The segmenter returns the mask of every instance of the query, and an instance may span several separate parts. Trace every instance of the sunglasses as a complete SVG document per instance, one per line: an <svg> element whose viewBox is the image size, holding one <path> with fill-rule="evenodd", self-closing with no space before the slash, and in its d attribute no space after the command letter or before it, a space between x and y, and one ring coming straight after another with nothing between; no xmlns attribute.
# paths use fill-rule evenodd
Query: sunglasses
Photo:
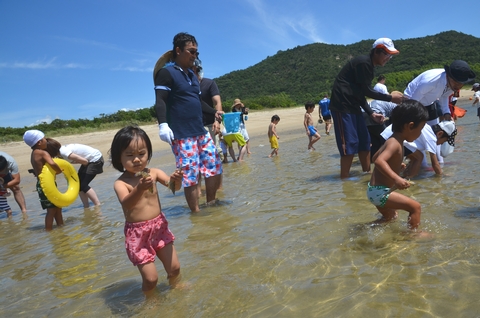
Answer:
<svg viewBox="0 0 480 318"><path fill-rule="evenodd" d="M185 51L189 52L191 55L198 57L200 53L199 54L198 50L192 49L186 49Z"/></svg>
<svg viewBox="0 0 480 318"><path fill-rule="evenodd" d="M387 51L382 50L380 51L390 59L394 56L393 55L386 52Z"/></svg>

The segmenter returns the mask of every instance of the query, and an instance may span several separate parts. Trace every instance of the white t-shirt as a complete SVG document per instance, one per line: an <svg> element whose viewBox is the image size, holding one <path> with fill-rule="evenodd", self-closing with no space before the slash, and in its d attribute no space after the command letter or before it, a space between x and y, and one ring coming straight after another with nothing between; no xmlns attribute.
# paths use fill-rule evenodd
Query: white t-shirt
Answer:
<svg viewBox="0 0 480 318"><path fill-rule="evenodd" d="M422 105L427 106L431 105L438 99L442 110L442 114L450 114L449 103L449 96L454 92L447 84L447 79L445 69L432 69L422 73L410 82L404 92L404 95L412 99L419 101Z"/></svg>
<svg viewBox="0 0 480 318"><path fill-rule="evenodd" d="M415 140L411 142L404 141L404 146L411 151L414 152L418 150L422 152L427 151L431 153L436 154L437 150L437 139L430 125L426 124L422 130L420 136ZM393 134L392 129L392 125L389 125L380 135L386 140Z"/></svg>
<svg viewBox="0 0 480 318"><path fill-rule="evenodd" d="M474 102L477 98L478 99L480 100L480 91L476 91L474 94Z"/></svg>
<svg viewBox="0 0 480 318"><path fill-rule="evenodd" d="M0 151L0 156L2 156L6 159L7 163L7 167L5 170L7 171L0 171L0 173L5 173L5 174L9 173L13 174L17 174L19 173L19 169L17 164L13 157L12 157L8 154L4 152Z"/></svg>
<svg viewBox="0 0 480 318"><path fill-rule="evenodd" d="M81 157L86 159L89 163L98 161L102 157L102 153L98 150L89 146L81 144L69 144L61 146L59 150L61 156L66 160L73 162L73 161L69 159L69 155L73 153Z"/></svg>
<svg viewBox="0 0 480 318"><path fill-rule="evenodd" d="M389 94L387 89L386 85L385 85L381 83L376 83L376 84L373 89L376 91L380 92L381 93L389 95L387 94Z"/></svg>

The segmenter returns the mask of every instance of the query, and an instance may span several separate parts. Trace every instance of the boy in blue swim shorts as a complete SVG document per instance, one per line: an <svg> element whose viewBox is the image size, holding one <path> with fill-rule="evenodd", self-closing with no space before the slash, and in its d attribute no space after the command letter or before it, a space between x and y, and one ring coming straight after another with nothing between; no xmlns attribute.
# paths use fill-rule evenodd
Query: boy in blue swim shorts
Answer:
<svg viewBox="0 0 480 318"><path fill-rule="evenodd" d="M393 134L378 151L373 158L375 166L367 190L367 198L375 205L377 209L383 216L374 223L385 223L396 219L398 215L397 209L401 209L409 212L408 223L408 227L413 230L417 229L420 223L421 207L419 203L412 199L395 191L396 189L401 190L410 187L410 182L406 180L399 175L401 171L405 166L403 162L404 154L404 141L412 141L418 138L428 118L428 114L423 105L415 100L407 100L393 109L391 117Z"/></svg>
<svg viewBox="0 0 480 318"><path fill-rule="evenodd" d="M307 102L305 105L306 112L304 116L304 125L309 141L307 150L316 150L313 146L313 144L317 142L321 137L317 130L314 126L313 123L313 119L311 113L314 111L315 105L313 102Z"/></svg>

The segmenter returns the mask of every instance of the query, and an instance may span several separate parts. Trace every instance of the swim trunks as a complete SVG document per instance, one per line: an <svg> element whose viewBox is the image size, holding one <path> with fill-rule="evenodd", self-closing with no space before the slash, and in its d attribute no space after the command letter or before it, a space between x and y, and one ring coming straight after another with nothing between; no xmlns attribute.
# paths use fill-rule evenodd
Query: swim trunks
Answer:
<svg viewBox="0 0 480 318"><path fill-rule="evenodd" d="M0 212L3 211L10 211L11 209L7 201L7 200L4 196L0 196Z"/></svg>
<svg viewBox="0 0 480 318"><path fill-rule="evenodd" d="M223 138L228 147L232 147L232 143L235 141L242 147L247 144L242 134L240 133L232 133L234 134L230 134L223 136Z"/></svg>
<svg viewBox="0 0 480 318"><path fill-rule="evenodd" d="M163 213L161 211L158 216L153 219L141 222L125 222L124 232L125 236L125 246L128 257L133 264L135 266L155 261L156 254L159 250L175 240L173 233L168 228L168 223Z"/></svg>
<svg viewBox="0 0 480 318"><path fill-rule="evenodd" d="M183 187L188 187L196 185L198 182L198 176L200 172L206 178L222 174L222 163L213 141L208 132L204 135L179 139L175 139L172 144L172 149L176 159L177 167L181 168L184 173L182 183Z"/></svg>
<svg viewBox="0 0 480 318"><path fill-rule="evenodd" d="M361 151L370 151L370 144L371 142L369 133L365 121L362 114L344 113L335 111L331 111L333 119L335 123L334 127L337 146L341 156L353 155Z"/></svg>
<svg viewBox="0 0 480 318"><path fill-rule="evenodd" d="M277 149L279 148L278 143L278 141L275 135L272 135L269 139L271 145L271 149Z"/></svg>
<svg viewBox="0 0 480 318"><path fill-rule="evenodd" d="M385 186L371 186L369 182L368 184L367 193L367 197L372 204L379 207L384 207L386 203L391 192L391 189Z"/></svg>
<svg viewBox="0 0 480 318"><path fill-rule="evenodd" d="M316 131L314 126L308 126L308 131L309 129L310 136L313 136L318 132Z"/></svg>
<svg viewBox="0 0 480 318"><path fill-rule="evenodd" d="M37 179L36 189L38 194L42 209L55 208L57 208L54 204L50 202L44 193L42 188L40 184L40 180ZM55 185L56 187L56 184Z"/></svg>

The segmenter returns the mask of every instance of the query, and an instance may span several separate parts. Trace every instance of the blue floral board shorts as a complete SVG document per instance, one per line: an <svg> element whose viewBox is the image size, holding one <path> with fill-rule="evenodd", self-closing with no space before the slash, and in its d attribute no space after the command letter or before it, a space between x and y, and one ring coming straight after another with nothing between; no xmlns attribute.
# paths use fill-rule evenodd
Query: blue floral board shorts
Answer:
<svg viewBox="0 0 480 318"><path fill-rule="evenodd" d="M221 160L214 143L208 132L204 135L179 139L175 139L172 143L172 150L176 159L177 168L181 168L184 173L182 183L183 187L189 187L198 184L199 172L206 178L222 174L223 170Z"/></svg>

